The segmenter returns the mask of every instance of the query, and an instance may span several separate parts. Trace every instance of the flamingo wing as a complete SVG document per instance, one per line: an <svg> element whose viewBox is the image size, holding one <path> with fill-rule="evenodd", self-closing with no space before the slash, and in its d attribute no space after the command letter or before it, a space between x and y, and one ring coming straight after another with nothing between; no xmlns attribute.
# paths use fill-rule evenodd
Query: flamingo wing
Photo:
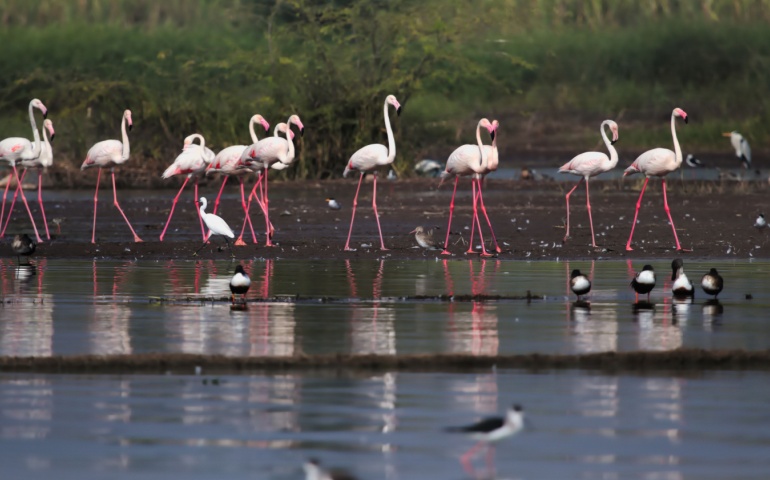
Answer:
<svg viewBox="0 0 770 480"><path fill-rule="evenodd" d="M481 171L481 154L478 145L465 144L459 147L451 153L447 160L445 169L445 173L453 175L469 175Z"/></svg>
<svg viewBox="0 0 770 480"><path fill-rule="evenodd" d="M89 150L86 158L80 169L82 170L94 166L103 167L107 166L111 163L120 160L122 152L122 142L117 140L106 140L94 144Z"/></svg>
<svg viewBox="0 0 770 480"><path fill-rule="evenodd" d="M677 169L676 157L674 152L668 149L662 148L656 148L643 153L625 170L624 174L628 175L639 172L647 176L663 176Z"/></svg>
<svg viewBox="0 0 770 480"><path fill-rule="evenodd" d="M590 177L595 176L606 171L606 167L609 163L609 158L604 152L585 152L576 156L568 162L558 169L560 173L568 173L585 177Z"/></svg>
<svg viewBox="0 0 770 480"><path fill-rule="evenodd" d="M166 169L162 175L162 178L166 179L175 175L198 173L206 168L206 164L204 156L206 152L202 152L199 146L196 148L188 148L182 151L176 158L172 164Z"/></svg>
<svg viewBox="0 0 770 480"><path fill-rule="evenodd" d="M10 162L14 162L22 156L23 152L32 150L32 144L28 139L21 137L11 137L5 139L0 142L0 158Z"/></svg>
<svg viewBox="0 0 770 480"><path fill-rule="evenodd" d="M249 157L269 165L279 161L287 156L288 148L288 144L287 140L281 137L267 137L254 144L248 151Z"/></svg>
<svg viewBox="0 0 770 480"><path fill-rule="evenodd" d="M388 150L386 146L379 144L370 144L356 151L350 158L346 167L345 176L350 170L365 171L370 171L376 168L379 163L384 163L388 155Z"/></svg>
<svg viewBox="0 0 770 480"><path fill-rule="evenodd" d="M234 145L221 150L210 163L208 171L211 172L219 172L228 173L233 171L240 160L247 147L246 145Z"/></svg>

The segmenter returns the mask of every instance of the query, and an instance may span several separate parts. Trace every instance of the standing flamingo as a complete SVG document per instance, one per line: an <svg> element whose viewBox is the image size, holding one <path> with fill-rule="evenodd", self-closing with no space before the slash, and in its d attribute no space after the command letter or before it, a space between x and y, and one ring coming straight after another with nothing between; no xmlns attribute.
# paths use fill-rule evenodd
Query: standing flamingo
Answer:
<svg viewBox="0 0 770 480"><path fill-rule="evenodd" d="M17 184L21 184L16 165L20 160L37 158L41 154L42 148L33 112L33 107L38 109L43 113L44 119L47 115L47 109L40 100L35 98L29 102L28 110L34 141L34 145L25 138L17 137L11 137L0 141L0 160L6 160L12 168ZM36 237L38 243L43 243L39 235L30 209L24 194L22 199L30 218ZM0 224L2 224L4 213L6 197L10 182L9 180L3 196L2 208L0 211ZM52 129L50 134L54 135Z"/></svg>
<svg viewBox="0 0 770 480"><path fill-rule="evenodd" d="M632 251L631 243L642 199L647 185L651 176L661 177L664 203L664 207L670 221L676 244L677 251L682 251L667 201L665 176L679 168L683 159L681 150L676 133L675 117L681 117L688 124L688 117L685 111L680 108L675 108L672 113L670 122L675 151L663 148L656 148L642 153L624 172L624 176L640 173L644 174L646 178L637 203L631 231L626 247L626 251Z"/></svg>
<svg viewBox="0 0 770 480"><path fill-rule="evenodd" d="M488 225L491 233L496 252L501 254L502 250L497 241L483 200L482 189L482 183L487 174L496 171L499 163L499 155L497 145L498 136L497 131L499 123L496 119L491 122L495 133L492 136L492 145L483 145L486 155L486 160L482 162L482 172L477 175L477 192L475 201L479 203ZM473 228L472 226L469 244L473 245ZM475 216L475 222L479 221L478 216ZM478 223L479 232L481 232L481 225Z"/></svg>
<svg viewBox="0 0 770 480"><path fill-rule="evenodd" d="M595 240L594 229L592 220L589 191L589 178L611 170L618 164L618 155L613 143L618 141L618 127L615 121L610 120L606 120L601 123L600 132L603 140L610 153L609 158L604 152L586 152L579 154L559 169L559 173L568 173L582 177L579 181L566 195L567 216L566 233L563 241L566 242L570 235L570 221L569 200L571 195L578 187L584 179L586 183L586 200L592 237L592 247L597 247ZM609 140L604 129L605 125L609 127L612 134L612 140Z"/></svg>
<svg viewBox="0 0 770 480"><path fill-rule="evenodd" d="M20 178L20 183L17 184L5 223L0 234L0 239L4 236L10 220L17 196L22 193L22 185L29 167L38 169L38 201L44 221L47 239L50 240L50 236L42 198L42 177L43 169L50 167L53 163L53 157L52 148L46 131L51 132L51 141L54 137L54 130L52 121L49 119L45 119L41 131L43 139L40 155L36 158L22 159L20 163L25 168Z"/></svg>
<svg viewBox="0 0 770 480"><path fill-rule="evenodd" d="M115 181L115 176L114 167L123 164L129 159L130 151L129 141L126 129L126 123L130 131L132 127L132 122L131 111L127 109L123 112L121 124L122 142L118 140L104 140L93 145L88 152L86 158L81 166L81 171L94 167L99 167L94 198L94 212L92 236L92 243L95 243L95 231L98 197L98 191L102 169L109 167L111 172L113 191L113 204L117 208L128 225L134 237L134 242L142 242L142 239L137 235L132 226L118 202Z"/></svg>
<svg viewBox="0 0 770 480"><path fill-rule="evenodd" d="M199 134L193 134L185 138L183 150L176 158L172 164L162 173L162 178L166 179L176 175L186 175L185 179L173 201L171 210L168 219L160 236L160 240L162 243L179 198L190 178L194 177L195 181L194 190L194 201L199 218L203 238L205 238L205 232L202 217L200 216L198 196L198 184L200 176L204 174L208 165L213 161L215 154L205 146L205 140L203 136ZM192 143L196 138L200 140L200 145Z"/></svg>
<svg viewBox="0 0 770 480"><path fill-rule="evenodd" d="M456 193L459 177L473 175L472 183L473 219L472 228L478 223L482 247L482 256L491 256L486 251L477 215L477 197L476 193L477 181L481 174L485 172L488 167L488 155L493 150L488 150L482 142L480 130L483 127L487 129L494 140L496 126L486 118L482 118L477 125L476 132L477 145L467 144L457 148L448 158L444 172L441 174L442 182L451 177L455 177L454 187L449 212L449 220L444 247L442 255L450 255L448 248L449 237ZM472 243L466 253L474 253Z"/></svg>
<svg viewBox="0 0 770 480"><path fill-rule="evenodd" d="M351 251L349 244L352 231L357 203L357 199L362 181L366 172L374 170L373 195L372 204L381 242L381 250L387 250L384 245L376 202L377 167L393 164L396 153L396 147L388 112L388 104L394 106L398 116L403 108L394 95L388 95L385 100L383 110L388 142L388 146L377 144L371 144L361 148L351 156L342 176L346 177L351 170L357 170L361 172L354 200L349 232L344 250Z"/></svg>
<svg viewBox="0 0 770 480"><path fill-rule="evenodd" d="M262 202L266 225L266 237L265 246L272 246L272 228L269 218L268 170L273 164L280 162L287 165L292 163L295 155L295 149L291 134L285 138L276 136L266 138L248 147L241 156L241 165L252 168L257 168L260 164L263 169L264 192ZM287 125L295 124L300 131L300 135L304 135L304 127L298 115L290 115L287 121Z"/></svg>

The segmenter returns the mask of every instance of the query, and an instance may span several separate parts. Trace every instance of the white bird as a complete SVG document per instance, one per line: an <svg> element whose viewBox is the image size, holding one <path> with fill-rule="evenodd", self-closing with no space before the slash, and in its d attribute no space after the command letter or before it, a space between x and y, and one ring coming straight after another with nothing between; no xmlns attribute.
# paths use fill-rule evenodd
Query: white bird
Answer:
<svg viewBox="0 0 770 480"><path fill-rule="evenodd" d="M741 159L743 167L747 169L751 168L751 149L746 139L737 131L736 131L722 133L724 137L729 137L731 144L735 150L736 156Z"/></svg>
<svg viewBox="0 0 770 480"><path fill-rule="evenodd" d="M764 214L759 214L755 221L754 226L756 228L760 230L761 230L766 227L767 227L767 223L765 219Z"/></svg>
<svg viewBox="0 0 770 480"><path fill-rule="evenodd" d="M428 159L424 159L419 162L414 166L414 170L417 174L421 176L432 177L439 177L441 173L444 169L444 165L437 161Z"/></svg>
<svg viewBox="0 0 770 480"><path fill-rule="evenodd" d="M575 269L571 272L570 285L571 289L576 295L578 300L580 300L581 295L585 295L589 293L591 289L591 283L587 276L581 273L579 269Z"/></svg>
<svg viewBox="0 0 770 480"><path fill-rule="evenodd" d="M319 461L317 459L311 458L306 461L303 465L303 469L305 473L305 480L357 480L357 478L345 470L337 469L331 469L327 470L322 468Z"/></svg>
<svg viewBox="0 0 770 480"><path fill-rule="evenodd" d="M200 214L209 232L200 248L194 252L194 256L204 247L212 235L219 235L223 236L232 256L234 257L228 240L235 238L234 233L223 219L217 215L204 212L207 206L207 201L205 197L200 197Z"/></svg>
<svg viewBox="0 0 770 480"><path fill-rule="evenodd" d="M705 165L702 161L697 158L692 154L688 154L685 160L685 162L689 167L694 168L698 168L705 167Z"/></svg>
<svg viewBox="0 0 770 480"><path fill-rule="evenodd" d="M235 267L235 272L229 283L231 294L231 300L234 305L235 301L235 295L243 295L243 300L245 303L245 297L250 287L251 283L250 278L241 265L240 264Z"/></svg>
<svg viewBox="0 0 770 480"><path fill-rule="evenodd" d="M325 199L329 208L332 210L340 210L341 206L337 200L332 197L330 197Z"/></svg>
<svg viewBox="0 0 770 480"><path fill-rule="evenodd" d="M351 250L349 243L352 232L358 196L361 184L366 172L374 171L373 194L372 204L381 242L381 250L387 250L384 245L376 202L377 167L393 164L396 154L396 147L388 111L388 105L392 105L396 110L398 116L403 108L394 95L388 95L384 102L383 111L388 141L388 146L377 144L371 144L361 148L351 156L343 173L343 177L347 177L350 172L355 170L361 172L353 204L350 228L344 250L347 251Z"/></svg>
<svg viewBox="0 0 770 480"><path fill-rule="evenodd" d="M683 266L683 262L681 258L678 258L672 261L672 291L675 297L686 297L693 296L694 292L694 289L692 284L684 272Z"/></svg>

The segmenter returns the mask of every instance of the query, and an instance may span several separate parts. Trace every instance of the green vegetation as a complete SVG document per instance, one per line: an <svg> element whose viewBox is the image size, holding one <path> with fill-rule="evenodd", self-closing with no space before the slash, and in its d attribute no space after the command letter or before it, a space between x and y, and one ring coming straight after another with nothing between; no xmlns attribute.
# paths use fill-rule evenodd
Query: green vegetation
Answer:
<svg viewBox="0 0 770 480"><path fill-rule="evenodd" d="M131 136L135 167L153 173L176 156L184 136L198 130L215 149L247 141L246 121L254 113L261 113L274 124L297 112L308 128L299 148L300 162L287 174L303 178L338 175L351 152L370 142L385 142L381 104L387 93L394 93L405 106L403 116L394 122L399 149L399 168L405 170L422 154L444 155L457 143L470 141L478 115L503 119L501 145L516 148L585 149L595 143L599 120L610 117L619 120L624 150L670 143L667 120L673 106L682 106L694 120L682 135L688 148L729 150L719 132L739 128L759 152L768 140L768 101L770 90L770 0L654 0L648 1L506 0L466 2L455 0L275 0L82 0L75 2L48 0L0 0L0 41L3 46L0 85L0 137L30 134L25 119L28 100L36 96L46 103L57 128L57 162L78 166L92 142L118 137L121 111L128 107L134 111L135 128Z"/></svg>

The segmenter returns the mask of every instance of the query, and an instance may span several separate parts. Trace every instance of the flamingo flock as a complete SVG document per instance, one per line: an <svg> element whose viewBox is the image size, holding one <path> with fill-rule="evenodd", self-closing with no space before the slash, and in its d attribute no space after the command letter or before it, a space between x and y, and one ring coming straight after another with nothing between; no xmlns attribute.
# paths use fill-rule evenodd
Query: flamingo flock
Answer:
<svg viewBox="0 0 770 480"><path fill-rule="evenodd" d="M257 236L250 215L252 200L258 204L265 221L264 246L272 247L275 230L269 214L268 174L270 170L281 170L291 167L296 161L295 130L303 136L305 127L297 113L290 115L286 121L276 124L272 136L259 139L255 130L258 124L268 133L271 124L260 114L253 114L248 123L251 144L231 145L216 153L209 148L203 135L195 132L184 139L182 150L160 177L164 179L183 175L184 181L172 201L170 211L159 238L164 241L182 193L192 179L194 186L193 196L204 245L212 235L223 235L229 248L229 239L234 238L234 246L245 246L244 235L248 226L252 243L257 245ZM440 175L441 183L454 177L447 227L441 255L451 255L449 241L460 177L470 177L472 215L469 247L465 253L488 257L502 252L483 199L483 179L498 168L499 156L497 145L500 122L481 117L476 126L476 143L461 145L450 154ZM52 143L55 134L53 122L46 118L48 110L38 98L29 102L28 111L33 141L17 136L0 141L0 160L5 160L12 169L16 186L9 210L5 208L10 182L6 183L0 214L0 239L5 235L15 203L28 169L36 169L38 174L38 204L43 217L46 239L51 239L42 198L42 172L53 163ZM361 185L366 174L373 173L372 204L382 252L386 250L377 204L378 170L393 165L397 150L390 115L390 107L400 116L403 107L394 95L388 95L383 102L383 116L388 145L375 143L362 147L352 154L345 166L343 178L355 171L360 174L352 205L350 225L343 251L352 251L351 242ZM673 149L655 148L643 153L624 171L623 176L643 174L645 178L636 206L626 249L630 252L643 197L650 178L661 177L664 208L672 229L676 251L684 251L679 240L667 199L666 176L680 168L683 160L682 149L677 138L676 118L688 121L686 111L676 107L671 114L670 121ZM614 145L619 139L619 127L615 121L608 119L600 124L600 134L608 153L591 151L579 154L559 168L559 172L579 176L579 182L566 193L566 228L563 244L571 240L570 197L584 180L586 187L586 204L591 234L591 246L597 248L589 190L589 180L616 167L620 158ZM110 168L114 204L126 223L136 243L142 241L118 202L114 170L130 159L130 142L128 133L133 127L132 112L125 109L120 122L121 138L98 142L89 149L80 169L98 168L95 191L91 242L96 244L96 227L99 185L103 168ZM217 213L223 191L230 177L237 179L240 189L240 206L245 218L237 240L233 231ZM198 194L200 179L218 173L223 177L211 214L205 212L206 200ZM726 133L745 166L750 166L751 152L746 139L736 132ZM20 196L29 216L37 243L43 242L25 195ZM487 250L482 224L488 226L494 250ZM254 185L247 197L244 182L253 173L255 177ZM44 118L42 129L37 128L34 110L39 110ZM340 209L339 203L329 197L329 209ZM480 243L477 251L472 240L477 233ZM485 144L481 132L489 135L491 144ZM24 167L21 177L16 167Z"/></svg>

